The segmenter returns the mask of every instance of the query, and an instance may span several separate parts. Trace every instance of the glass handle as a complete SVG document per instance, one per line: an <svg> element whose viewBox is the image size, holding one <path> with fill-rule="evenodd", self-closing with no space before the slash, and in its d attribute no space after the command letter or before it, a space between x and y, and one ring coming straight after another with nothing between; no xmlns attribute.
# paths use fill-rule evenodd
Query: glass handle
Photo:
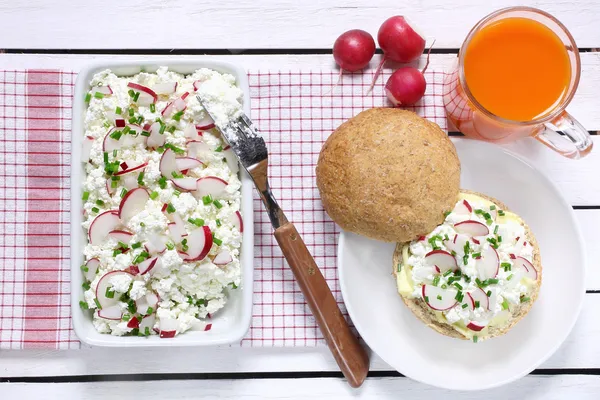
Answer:
<svg viewBox="0 0 600 400"><path fill-rule="evenodd" d="M565 111L551 121L544 124L545 129L537 134L536 139L565 157L573 159L578 159L584 157L592 150L593 142L587 130L574 118Z"/></svg>

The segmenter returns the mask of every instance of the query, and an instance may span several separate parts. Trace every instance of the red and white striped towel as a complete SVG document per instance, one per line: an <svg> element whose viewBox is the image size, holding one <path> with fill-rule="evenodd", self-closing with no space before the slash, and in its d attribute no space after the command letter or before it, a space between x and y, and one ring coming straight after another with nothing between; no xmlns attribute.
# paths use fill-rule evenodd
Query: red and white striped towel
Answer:
<svg viewBox="0 0 600 400"><path fill-rule="evenodd" d="M71 107L76 73L67 71L15 70L0 72L0 163L3 175L0 190L0 349L43 348L60 349L79 348L80 344L71 327L70 310L69 214ZM336 87L337 71L261 71L248 72L251 94L252 118L260 129L268 145L270 157L269 179L274 194L290 219L294 222L321 269L341 307L345 311L337 279L336 260L338 229L323 210L316 187L314 170L321 146L332 131L344 121L366 108L388 105L384 94L383 85L391 71L385 69L372 93L364 96L374 72L345 75ZM255 292L252 325L242 346L313 346L325 343L273 237L270 223L257 196L255 196ZM428 84L426 97L413 110L447 129L442 99L443 72L426 72Z"/></svg>

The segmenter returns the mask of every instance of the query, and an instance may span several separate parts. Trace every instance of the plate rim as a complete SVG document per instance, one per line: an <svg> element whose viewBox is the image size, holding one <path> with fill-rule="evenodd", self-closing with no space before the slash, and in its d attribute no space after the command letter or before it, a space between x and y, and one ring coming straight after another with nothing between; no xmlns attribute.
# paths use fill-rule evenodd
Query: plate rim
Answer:
<svg viewBox="0 0 600 400"><path fill-rule="evenodd" d="M585 286L587 271L587 256L586 247L580 227L571 204L567 202L559 188L538 168L529 160L503 147L484 142L471 140L463 140L459 146L476 146L483 145L486 151L497 151L505 154L524 164L538 174L539 178L555 192L559 201L566 209L566 213L574 226L579 251L582 261L581 265L582 271L582 284L579 292L577 305L574 310L573 317L564 334L555 344L548 349L543 357L503 380L480 386L452 386L434 383L415 378L409 373L401 370L388 361L386 353L381 354L376 351L362 333L357 319L353 318L354 312L353 305L346 301L347 288L345 282L344 256L342 250L345 246L346 238L348 234L363 236L341 229L338 240L337 254L337 266L340 289L348 314L360 336L373 352L392 368L405 376L418 382L443 389L461 391L477 391L496 388L518 380L531 372L551 357L564 343L571 333L580 316L586 292Z"/></svg>

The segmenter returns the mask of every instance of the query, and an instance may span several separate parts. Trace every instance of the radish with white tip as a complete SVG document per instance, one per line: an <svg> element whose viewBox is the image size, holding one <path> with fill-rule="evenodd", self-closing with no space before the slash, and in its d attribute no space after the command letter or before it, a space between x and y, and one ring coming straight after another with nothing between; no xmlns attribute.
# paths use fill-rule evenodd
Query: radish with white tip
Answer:
<svg viewBox="0 0 600 400"><path fill-rule="evenodd" d="M119 150L124 146L125 140L125 135L121 135L118 140L116 140L110 136L117 131L122 131L122 128L111 128L107 133L104 138L103 143L103 152L111 153L115 150Z"/></svg>
<svg viewBox="0 0 600 400"><path fill-rule="evenodd" d="M122 230L114 230L110 232L109 233L108 237L112 238L117 241L125 244L129 244L131 240L134 235L130 232Z"/></svg>
<svg viewBox="0 0 600 400"><path fill-rule="evenodd" d="M174 222L172 222L168 224L169 234L172 240L176 243L180 243L183 239L183 233L186 231L182 231L178 225Z"/></svg>
<svg viewBox="0 0 600 400"><path fill-rule="evenodd" d="M83 140L82 146L81 159L82 162L85 163L89 162L90 158L91 149L94 141L94 138L91 136L85 136Z"/></svg>
<svg viewBox="0 0 600 400"><path fill-rule="evenodd" d="M101 245L107 238L110 232L123 224L119 217L118 212L114 210L109 210L97 216L91 223L88 233L89 242L94 245Z"/></svg>
<svg viewBox="0 0 600 400"><path fill-rule="evenodd" d="M444 273L449 270L453 271L458 269L458 266L455 257L449 253L443 250L433 250L425 255L424 259L427 264L431 266L436 266L439 273Z"/></svg>
<svg viewBox="0 0 600 400"><path fill-rule="evenodd" d="M156 317L154 313L149 315L144 316L142 320L139 324L139 330L141 333L145 333L146 327L150 330L153 330L156 321Z"/></svg>
<svg viewBox="0 0 600 400"><path fill-rule="evenodd" d="M174 186L179 190L185 192L190 192L196 190L198 178L190 177L183 177L185 178L181 178L171 179L171 180Z"/></svg>
<svg viewBox="0 0 600 400"><path fill-rule="evenodd" d="M197 131L195 126L191 124L187 124L183 131L184 132L184 136L188 139L198 139L198 137L202 135Z"/></svg>
<svg viewBox="0 0 600 400"><path fill-rule="evenodd" d="M124 223L127 223L132 217L140 212L145 208L146 204L150 197L146 189L144 188L137 188L130 191L125 195L121 201L119 208L119 216Z"/></svg>
<svg viewBox="0 0 600 400"><path fill-rule="evenodd" d="M176 160L176 166L179 171L189 170L204 165L201 161L195 158L189 157L177 157Z"/></svg>
<svg viewBox="0 0 600 400"><path fill-rule="evenodd" d="M154 103L158 100L158 96L153 90L146 86L131 82L127 83L127 87L134 91L134 93L139 93L138 98L136 102L139 105L144 106L148 106L153 103Z"/></svg>
<svg viewBox="0 0 600 400"><path fill-rule="evenodd" d="M458 203L455 207L452 212L461 215L468 215L472 213L472 208L470 204L467 200L463 200L462 202Z"/></svg>
<svg viewBox="0 0 600 400"><path fill-rule="evenodd" d="M101 309L98 312L98 316L104 319L111 320L120 320L122 317L123 312L122 314L121 306L117 304Z"/></svg>
<svg viewBox="0 0 600 400"><path fill-rule="evenodd" d="M140 275L144 275L150 272L156 265L159 259L158 257L154 257L145 260L139 263L137 266Z"/></svg>
<svg viewBox="0 0 600 400"><path fill-rule="evenodd" d="M155 312L158 307L159 298L157 294L153 292L149 292L144 296L136 300L136 307L139 314L145 315L149 315ZM151 313L147 312L149 308L152 308Z"/></svg>
<svg viewBox="0 0 600 400"><path fill-rule="evenodd" d="M115 173L114 174L115 176L119 176L130 173L135 172L141 172L141 170L145 168L148 164L149 163L145 162L144 163L134 166L127 166L127 169L122 170Z"/></svg>
<svg viewBox="0 0 600 400"><path fill-rule="evenodd" d="M471 321L467 324L467 328L473 331L478 331L476 332L483 330L485 327L485 325L481 325Z"/></svg>
<svg viewBox="0 0 600 400"><path fill-rule="evenodd" d="M196 129L200 131L204 131L209 130L215 128L215 124L213 119L208 115L205 116L205 117L196 124Z"/></svg>
<svg viewBox="0 0 600 400"><path fill-rule="evenodd" d="M482 257L475 260L479 278L483 280L495 278L498 274L500 263L499 257L497 251L493 247L489 246L482 251Z"/></svg>
<svg viewBox="0 0 600 400"><path fill-rule="evenodd" d="M429 307L435 310L440 311L444 311L450 309L456 305L457 301L455 298L457 294L456 290L451 288L443 289L439 287L427 284L422 286L422 295L423 299Z"/></svg>
<svg viewBox="0 0 600 400"><path fill-rule="evenodd" d="M188 245L187 256L183 260L190 261L201 261L207 256L213 244L212 232L208 226L203 226L190 232L187 238L187 247Z"/></svg>
<svg viewBox="0 0 600 400"><path fill-rule="evenodd" d="M176 82L165 82L163 83L158 83L154 85L152 89L156 94L163 95L175 93L178 83Z"/></svg>
<svg viewBox="0 0 600 400"><path fill-rule="evenodd" d="M157 148L164 145L166 142L166 135L160 133L161 124L158 122L154 122L149 128L150 137L149 135L146 142L147 147L152 148Z"/></svg>
<svg viewBox="0 0 600 400"><path fill-rule="evenodd" d="M240 212L236 211L233 215L232 213L230 220L234 227L241 233L243 233L244 227L243 220Z"/></svg>
<svg viewBox="0 0 600 400"><path fill-rule="evenodd" d="M479 307L483 307L484 309L489 310L490 306L490 303L489 298L484 290L480 288L477 288L471 292L467 293L468 297L472 300L472 305L473 305L472 309L475 309L478 303Z"/></svg>
<svg viewBox="0 0 600 400"><path fill-rule="evenodd" d="M213 199L217 199L221 198L227 188L228 182L222 179L215 176L209 176L198 179L197 184L196 190L194 193L196 197L201 198L205 196L209 195L213 197Z"/></svg>
<svg viewBox="0 0 600 400"><path fill-rule="evenodd" d="M200 160L206 159L212 155L213 151L204 141L200 140L191 140L187 142L188 156L193 157Z"/></svg>
<svg viewBox="0 0 600 400"><path fill-rule="evenodd" d="M482 223L474 220L463 221L455 224L454 228L458 233L462 233L467 235L473 237L485 236L489 234L489 228Z"/></svg>
<svg viewBox="0 0 600 400"><path fill-rule="evenodd" d="M99 259L95 258L92 258L86 262L86 265L87 271L84 272L84 276L86 280L91 282L95 279L97 271L98 271L100 263Z"/></svg>
<svg viewBox="0 0 600 400"><path fill-rule="evenodd" d="M106 308L116 304L119 302L119 298L120 296L116 294L112 297L107 297L107 289L113 289L110 280L114 277L120 276L122 275L132 277L134 276L130 273L125 271L111 271L103 275L98 282L96 289L96 297L99 303L102 308Z"/></svg>
<svg viewBox="0 0 600 400"><path fill-rule="evenodd" d="M223 249L215 256L213 260L213 264L220 266L223 266L228 264L232 262L233 261L232 257L230 253L227 249Z"/></svg>
<svg viewBox="0 0 600 400"><path fill-rule="evenodd" d="M147 251L151 254L163 254L166 250L166 238L161 235L153 233L148 236L148 240L145 244Z"/></svg>
<svg viewBox="0 0 600 400"><path fill-rule="evenodd" d="M233 174L237 174L239 170L239 165L237 157L230 146L226 146L223 150L223 154L226 160L226 162L229 168Z"/></svg>
<svg viewBox="0 0 600 400"><path fill-rule="evenodd" d="M469 237L465 235L461 234L456 234L450 239L452 240L444 241L444 243L450 250L462 255L464 254L464 249L467 242L469 242Z"/></svg>
<svg viewBox="0 0 600 400"><path fill-rule="evenodd" d="M101 86L97 86L93 87L90 91L93 97L95 94L96 93L100 93L106 96L114 94L113 93L113 92L110 86L111 85L105 85Z"/></svg>
<svg viewBox="0 0 600 400"><path fill-rule="evenodd" d="M177 167L176 156L175 152L169 148L164 151L161 157L159 165L159 169L163 177L168 179L172 179L174 174L179 174L180 172Z"/></svg>
<svg viewBox="0 0 600 400"><path fill-rule="evenodd" d="M513 264L513 268L522 268L526 271L525 272L524 276L533 280L537 280L537 271L533 264L528 260L520 256L514 260Z"/></svg>

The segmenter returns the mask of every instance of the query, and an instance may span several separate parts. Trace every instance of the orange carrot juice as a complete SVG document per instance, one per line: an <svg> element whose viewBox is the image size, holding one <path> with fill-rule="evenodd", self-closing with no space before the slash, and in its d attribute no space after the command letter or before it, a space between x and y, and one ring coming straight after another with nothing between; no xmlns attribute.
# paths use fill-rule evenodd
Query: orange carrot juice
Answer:
<svg viewBox="0 0 600 400"><path fill-rule="evenodd" d="M571 77L570 59L564 44L554 32L543 24L532 19L511 17L496 21L482 28L472 39L466 50L464 58L464 72L467 85L473 96L483 107L498 117L514 121L530 121L549 113L559 104L567 92Z"/></svg>

